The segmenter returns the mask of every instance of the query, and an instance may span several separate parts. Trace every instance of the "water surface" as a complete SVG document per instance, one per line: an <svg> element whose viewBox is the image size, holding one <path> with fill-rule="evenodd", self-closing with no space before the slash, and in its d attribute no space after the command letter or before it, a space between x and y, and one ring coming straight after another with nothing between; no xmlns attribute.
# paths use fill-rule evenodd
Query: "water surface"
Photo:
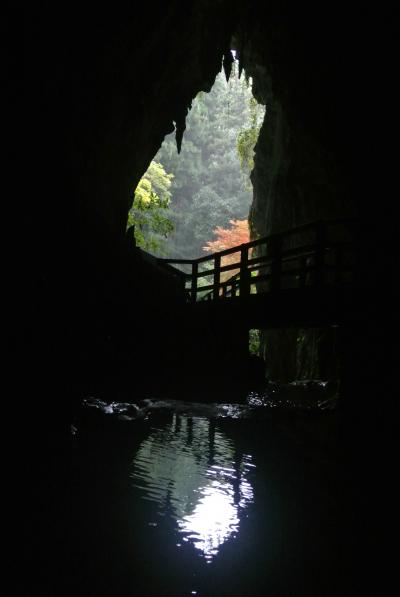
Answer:
<svg viewBox="0 0 400 597"><path fill-rule="evenodd" d="M73 521L68 530L70 582L76 587L75 594L101 595L220 596L240 595L299 596L326 596L344 594L346 525L343 503L343 474L337 458L336 420L334 412L326 408L325 398L298 405L296 412L290 399L266 407L265 397L252 395L244 404L225 403L217 405L150 400L135 404L106 403L93 399L87 400L73 430L74 480L70 501Z"/></svg>

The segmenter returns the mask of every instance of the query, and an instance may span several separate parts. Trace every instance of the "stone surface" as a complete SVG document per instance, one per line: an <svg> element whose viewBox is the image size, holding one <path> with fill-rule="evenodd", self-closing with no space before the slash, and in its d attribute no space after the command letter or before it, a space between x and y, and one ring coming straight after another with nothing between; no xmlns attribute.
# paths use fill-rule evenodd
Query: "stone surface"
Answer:
<svg viewBox="0 0 400 597"><path fill-rule="evenodd" d="M390 146L387 121L392 96L389 92L391 37L376 16L352 14L346 6L346 20L338 7L327 17L313 7L253 3L200 0L189 3L179 0L156 8L142 5L140 13L125 15L98 7L95 12L65 13L38 11L27 12L23 123L20 138L24 140L21 162L29 192L21 199L24 215L20 235L24 258L19 275L30 298L23 311L17 339L28 359L31 372L50 388L55 380L79 378L80 354L89 337L95 345L105 338L119 336L118 346L134 345L138 371L147 361L140 356L154 349L155 341L145 343L143 337L170 337L176 323L147 283L148 271L137 267L123 246L131 192L175 121L181 134L186 110L197 91L210 88L232 37L243 66L254 79L256 97L270 106L258 145L253 180L255 188L253 218L258 232L266 233L319 217L363 213L360 241L364 257L360 272L361 278L378 285L384 248L375 249L391 236L383 233L390 220ZM362 305L369 320L377 320L376 300ZM165 359L165 352L158 341L157 360ZM41 363L47 363L47 376L42 376ZM372 84L371 73L376 73L380 83ZM380 209L375 208L377 197L383 197ZM381 337L380 325L376 324L376 337ZM372 120L379 111L380 125Z"/></svg>

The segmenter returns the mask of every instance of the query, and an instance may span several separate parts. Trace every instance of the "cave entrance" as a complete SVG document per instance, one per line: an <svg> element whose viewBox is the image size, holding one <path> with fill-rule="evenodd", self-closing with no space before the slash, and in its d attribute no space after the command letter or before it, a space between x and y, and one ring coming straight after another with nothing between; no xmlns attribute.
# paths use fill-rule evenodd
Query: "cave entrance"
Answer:
<svg viewBox="0 0 400 597"><path fill-rule="evenodd" d="M248 219L252 196L252 185L249 177L253 166L254 148L265 113L265 107L258 104L252 93L252 79L240 73L238 62L232 50L233 62L229 79L225 74L222 66L209 93L199 92L194 100L186 120L186 128L179 155L177 150L174 132L167 136L136 189L134 202L129 214L128 227L134 225L137 245L155 256L176 259L191 259L232 247L250 240Z"/></svg>

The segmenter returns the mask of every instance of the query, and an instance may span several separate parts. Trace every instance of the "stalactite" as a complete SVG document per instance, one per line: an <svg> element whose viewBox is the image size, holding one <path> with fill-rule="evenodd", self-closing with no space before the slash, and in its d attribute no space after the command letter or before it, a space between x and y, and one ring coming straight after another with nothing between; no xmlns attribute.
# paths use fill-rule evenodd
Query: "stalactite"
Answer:
<svg viewBox="0 0 400 597"><path fill-rule="evenodd" d="M230 76L232 69L232 65L234 61L231 50L230 49L226 51L225 52L223 58L223 66L227 82L229 81Z"/></svg>
<svg viewBox="0 0 400 597"><path fill-rule="evenodd" d="M243 69L243 61L240 54L238 55L239 69L238 74L239 80L240 80Z"/></svg>
<svg viewBox="0 0 400 597"><path fill-rule="evenodd" d="M244 59L245 51L244 53L245 43L245 32L242 28L239 39L240 39L240 43L239 47L237 51L237 57L239 64L239 72L238 74L240 80L241 76L241 75L244 68Z"/></svg>
<svg viewBox="0 0 400 597"><path fill-rule="evenodd" d="M176 130L175 136L178 154L180 154L183 137L184 132L186 128L186 117L188 110L186 107L181 112L177 114L175 121L176 125L175 132Z"/></svg>

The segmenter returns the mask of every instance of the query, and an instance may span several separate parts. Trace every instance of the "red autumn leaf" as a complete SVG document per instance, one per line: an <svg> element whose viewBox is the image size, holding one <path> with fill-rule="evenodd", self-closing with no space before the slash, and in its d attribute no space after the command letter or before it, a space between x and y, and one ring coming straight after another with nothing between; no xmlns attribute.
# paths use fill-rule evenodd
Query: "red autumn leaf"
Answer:
<svg viewBox="0 0 400 597"><path fill-rule="evenodd" d="M212 231L216 237L216 239L212 241L208 241L203 248L204 251L212 253L223 251L249 242L250 240L248 220L230 220L230 228L217 227ZM240 251L224 256L221 260L221 266L230 265L240 261ZM221 281L225 281L236 274L240 270L236 269L221 273Z"/></svg>

